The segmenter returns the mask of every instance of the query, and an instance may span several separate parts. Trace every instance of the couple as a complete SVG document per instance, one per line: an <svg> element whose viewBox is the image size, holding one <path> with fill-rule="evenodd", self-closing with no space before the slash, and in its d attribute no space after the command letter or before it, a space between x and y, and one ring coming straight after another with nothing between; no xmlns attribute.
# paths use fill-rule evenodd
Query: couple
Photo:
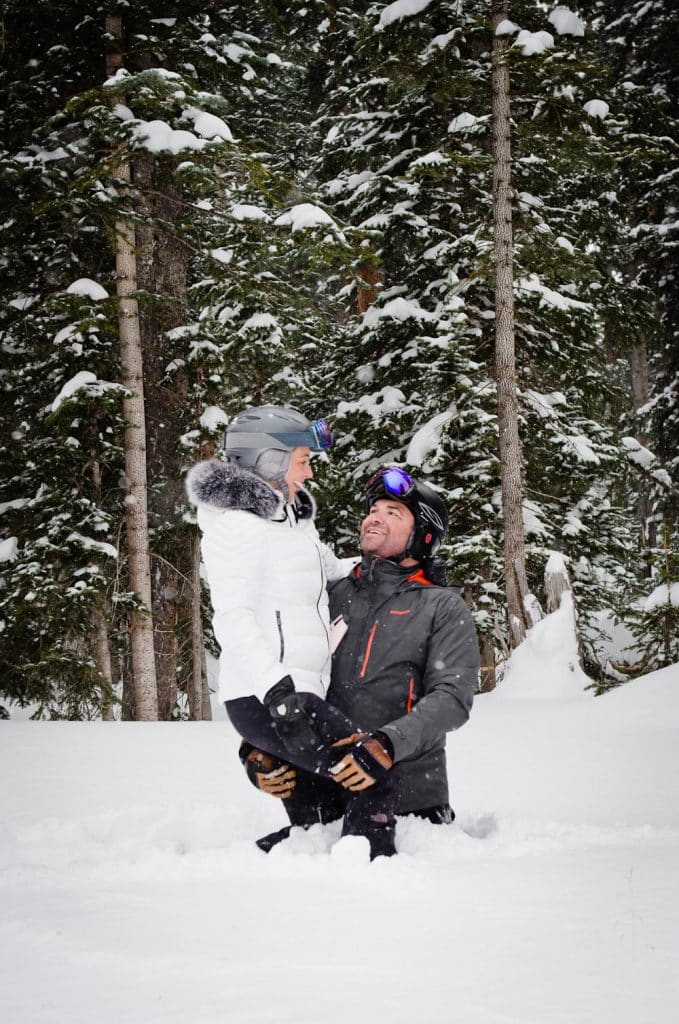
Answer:
<svg viewBox="0 0 679 1024"><path fill-rule="evenodd" d="M281 798L291 825L309 826L343 817L343 834L367 837L372 858L394 854L395 816L413 813L439 823L451 821L445 755L445 733L462 725L469 715L479 670L478 643L469 611L457 592L438 584L432 557L446 533L448 515L438 493L397 467L383 468L370 479L365 490L366 516L360 528L361 561L338 559L320 540L314 525L315 504L302 485L313 476L310 453L328 449L333 441L326 420L311 423L294 410L270 406L245 410L232 421L225 435L226 461L210 460L191 469L187 482L189 497L197 507L203 552L214 612L213 627L221 649L219 690L231 722L242 737L241 758L251 781L263 792ZM288 827L258 842L267 851L290 831Z"/></svg>

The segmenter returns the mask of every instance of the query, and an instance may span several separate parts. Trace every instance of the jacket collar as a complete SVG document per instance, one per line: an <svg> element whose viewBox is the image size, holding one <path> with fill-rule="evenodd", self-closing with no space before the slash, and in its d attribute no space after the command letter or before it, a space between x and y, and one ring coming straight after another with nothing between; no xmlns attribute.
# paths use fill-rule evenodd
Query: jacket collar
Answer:
<svg viewBox="0 0 679 1024"><path fill-rule="evenodd" d="M189 499L194 505L226 510L248 511L266 520L285 518L285 503L281 494L257 475L233 462L224 462L212 459L197 464L187 473L186 486ZM315 518L315 502L309 493L300 489L291 506L296 520L310 520Z"/></svg>
<svg viewBox="0 0 679 1024"><path fill-rule="evenodd" d="M424 586L432 586L431 582L425 575L421 565L409 566L403 566L391 560L364 555L360 563L353 571L354 578L359 586L366 586L372 583L378 584L382 582L400 587L409 584Z"/></svg>

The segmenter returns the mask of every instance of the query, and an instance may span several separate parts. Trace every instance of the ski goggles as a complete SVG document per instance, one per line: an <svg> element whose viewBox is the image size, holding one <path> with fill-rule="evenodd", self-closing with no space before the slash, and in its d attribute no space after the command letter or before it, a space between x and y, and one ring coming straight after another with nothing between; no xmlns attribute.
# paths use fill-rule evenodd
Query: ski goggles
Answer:
<svg viewBox="0 0 679 1024"><path fill-rule="evenodd" d="M310 425L309 430L316 442L315 447L318 450L327 450L333 445L333 437L331 429L327 420L323 418L315 421Z"/></svg>
<svg viewBox="0 0 679 1024"><path fill-rule="evenodd" d="M381 489L390 496L398 500L405 498L412 492L415 486L415 482L408 472L397 467L386 467L375 473L370 479L367 486L367 493L369 494L376 489Z"/></svg>

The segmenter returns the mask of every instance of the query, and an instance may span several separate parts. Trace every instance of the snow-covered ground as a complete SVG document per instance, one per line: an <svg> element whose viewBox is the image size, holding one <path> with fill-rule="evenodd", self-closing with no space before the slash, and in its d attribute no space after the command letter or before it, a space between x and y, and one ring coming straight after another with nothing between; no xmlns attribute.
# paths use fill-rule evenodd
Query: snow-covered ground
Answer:
<svg viewBox="0 0 679 1024"><path fill-rule="evenodd" d="M445 828L410 819L398 824L399 857L369 864L363 839L338 840L336 825L300 833L266 857L251 839L284 823L280 805L250 788L236 759L237 740L225 720L209 724L1 723L0 970L3 1021L7 1024L225 1024L342 1024L376 1020L388 1024L669 1024L678 1018L679 976L679 666L644 677L598 699L581 692L574 672L572 694L545 662L542 693L523 684L546 655L544 647L494 694L477 699L470 722L449 740L450 773L458 822Z"/></svg>

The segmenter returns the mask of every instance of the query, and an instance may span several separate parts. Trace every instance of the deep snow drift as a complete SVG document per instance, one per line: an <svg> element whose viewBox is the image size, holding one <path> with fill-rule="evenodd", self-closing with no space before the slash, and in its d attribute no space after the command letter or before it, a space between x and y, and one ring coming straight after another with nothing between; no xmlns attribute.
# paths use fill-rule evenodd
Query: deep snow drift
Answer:
<svg viewBox="0 0 679 1024"><path fill-rule="evenodd" d="M477 698L470 722L448 742L456 825L441 828L410 819L398 824L399 857L369 864L363 840L337 840L337 825L301 832L267 856L252 846L252 838L283 823L282 808L247 784L236 757L237 741L228 724L1 723L0 958L3 1021L9 1024L154 1024L251 1024L344 1024L378 1019L385 1024L646 1024L671 1024L679 1005L679 809L675 791L679 765L679 666L642 678L598 699L582 691L574 671L569 694L561 671L549 671L549 635L536 637L520 669L494 694Z"/></svg>

